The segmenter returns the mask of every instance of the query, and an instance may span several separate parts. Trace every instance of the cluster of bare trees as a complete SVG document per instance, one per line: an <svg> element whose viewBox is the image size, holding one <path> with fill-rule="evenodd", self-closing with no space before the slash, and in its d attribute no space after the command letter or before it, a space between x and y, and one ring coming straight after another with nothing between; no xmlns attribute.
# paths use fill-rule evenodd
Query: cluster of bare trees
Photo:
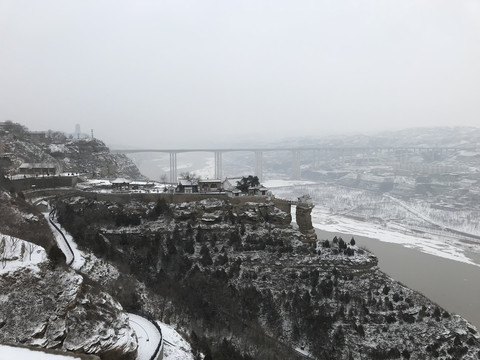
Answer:
<svg viewBox="0 0 480 360"><path fill-rule="evenodd" d="M35 251L36 245L32 243L24 241L12 236L3 236L0 240L0 263L3 269L6 267L7 261L10 261L20 259L23 263L28 255L28 260L31 261L32 254Z"/></svg>

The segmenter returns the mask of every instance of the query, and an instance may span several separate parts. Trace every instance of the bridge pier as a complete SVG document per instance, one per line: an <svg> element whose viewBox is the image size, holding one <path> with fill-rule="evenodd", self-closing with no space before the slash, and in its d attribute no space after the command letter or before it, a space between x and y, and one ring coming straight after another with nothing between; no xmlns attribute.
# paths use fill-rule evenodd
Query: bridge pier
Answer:
<svg viewBox="0 0 480 360"><path fill-rule="evenodd" d="M177 183L177 152L170 152L170 183Z"/></svg>
<svg viewBox="0 0 480 360"><path fill-rule="evenodd" d="M256 175L261 183L263 180L263 152L258 150L256 150L255 153L255 177Z"/></svg>
<svg viewBox="0 0 480 360"><path fill-rule="evenodd" d="M221 151L216 151L214 152L215 160L215 179L219 179L222 180L223 173L222 164L222 156L223 152Z"/></svg>
<svg viewBox="0 0 480 360"><path fill-rule="evenodd" d="M295 179L300 179L301 177L300 158L300 151L298 150L292 150L293 159L292 164L292 178Z"/></svg>
<svg viewBox="0 0 480 360"><path fill-rule="evenodd" d="M329 158L330 158L329 151L330 150L322 149L314 149L313 152L313 165L314 169L319 169L321 164L322 159Z"/></svg>

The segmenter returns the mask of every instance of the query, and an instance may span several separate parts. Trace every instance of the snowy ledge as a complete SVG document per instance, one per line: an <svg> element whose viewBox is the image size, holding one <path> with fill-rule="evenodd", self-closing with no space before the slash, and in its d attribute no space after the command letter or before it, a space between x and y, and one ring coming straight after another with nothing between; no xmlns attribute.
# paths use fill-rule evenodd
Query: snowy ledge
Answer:
<svg viewBox="0 0 480 360"><path fill-rule="evenodd" d="M96 356L88 355L74 355L64 354L56 351L40 349L35 349L25 348L14 346L4 345L0 345L0 351L1 359L29 360L35 359L36 360L70 360L74 359L85 360L95 360L100 359Z"/></svg>
<svg viewBox="0 0 480 360"><path fill-rule="evenodd" d="M0 274L12 273L20 269L29 268L35 272L39 271L38 265L48 260L45 249L39 246L12 236L6 235L0 233Z"/></svg>

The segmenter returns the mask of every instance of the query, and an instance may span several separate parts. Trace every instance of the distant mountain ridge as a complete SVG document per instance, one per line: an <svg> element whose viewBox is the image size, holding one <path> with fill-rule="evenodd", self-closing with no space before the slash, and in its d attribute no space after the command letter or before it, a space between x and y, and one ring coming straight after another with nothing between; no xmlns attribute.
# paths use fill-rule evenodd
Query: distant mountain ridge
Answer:
<svg viewBox="0 0 480 360"><path fill-rule="evenodd" d="M354 133L338 134L319 137L315 136L295 137L273 142L257 143L256 146L261 147L365 147L466 147L464 148L480 147L480 128L472 127L424 127L420 128L410 128L394 131L387 131L370 134Z"/></svg>

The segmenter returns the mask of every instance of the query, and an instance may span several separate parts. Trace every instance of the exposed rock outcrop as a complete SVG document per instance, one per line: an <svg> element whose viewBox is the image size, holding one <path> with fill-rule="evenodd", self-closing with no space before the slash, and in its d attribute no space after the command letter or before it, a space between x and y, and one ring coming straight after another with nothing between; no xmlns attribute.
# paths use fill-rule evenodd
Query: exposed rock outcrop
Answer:
<svg viewBox="0 0 480 360"><path fill-rule="evenodd" d="M298 202L296 208L296 221L300 231L305 237L305 241L310 242L315 241L317 238L315 230L313 227L311 217L311 213L314 207L310 197L305 195L299 198L298 197Z"/></svg>
<svg viewBox="0 0 480 360"><path fill-rule="evenodd" d="M112 154L106 145L101 141L97 139L88 139L84 140L69 141L64 144L51 144L46 148L46 152L61 163L64 172L75 172L86 173L94 177L105 177L110 178L127 176L135 179L139 179L143 178L138 169L126 155L122 154Z"/></svg>
<svg viewBox="0 0 480 360"><path fill-rule="evenodd" d="M462 318L448 313L421 295L401 285L378 270L377 259L370 253L343 241L302 242L305 236L292 227L273 226L270 220L275 214L267 203L230 203L216 199L170 204L158 204L134 202L122 205L124 213L120 223L113 225L118 215L113 204L103 200L94 201L78 198L70 200L62 198L57 207L60 222L78 239L78 245L95 252L98 257L117 265L127 274L143 284L144 288L131 286L134 281L130 278L126 286L116 286L118 279L106 286L129 307L151 313L158 318L179 323L191 332L201 350L222 357L227 349L232 354L243 354L255 359L301 359L295 348L303 347L313 359L378 359L397 358L426 359L439 357L472 360L477 358L480 350L480 338L476 329ZM80 217L90 220L80 230L76 224ZM124 220L134 214L137 221Z"/></svg>
<svg viewBox="0 0 480 360"><path fill-rule="evenodd" d="M17 124L8 130L0 129L0 141L3 145L4 151L9 162L5 173L15 173L17 167L24 163L54 163L62 172L83 173L95 177L129 177L133 179L140 179L144 178L133 162L125 154L113 154L103 142L97 139L88 138L79 140L69 139L56 133L51 133L40 141L32 141L27 129Z"/></svg>
<svg viewBox="0 0 480 360"><path fill-rule="evenodd" d="M250 202L243 203L240 203L233 206L233 211L240 221L246 222L251 224L256 223L266 222L272 225L274 225L280 228L288 228L292 222L291 214L285 212L276 207L273 202L260 203Z"/></svg>
<svg viewBox="0 0 480 360"><path fill-rule="evenodd" d="M217 199L206 199L196 202L185 202L172 207L173 211L173 216L176 221L197 220L206 224L219 223L223 221L227 221L233 219L238 219L238 221L248 223L261 223L266 222L281 228L286 228L290 226L292 218L290 214L283 211L276 207L273 202L233 202Z"/></svg>
<svg viewBox="0 0 480 360"><path fill-rule="evenodd" d="M39 265L38 271L30 268L23 268L0 275L0 331L0 343L9 344L18 344L83 353L99 355L102 359L122 359L129 360L135 358L137 343L136 337L128 322L128 315L122 311L121 306L112 299L110 295L100 291L92 285L85 282L84 278L68 268L60 268L52 269L48 261Z"/></svg>

